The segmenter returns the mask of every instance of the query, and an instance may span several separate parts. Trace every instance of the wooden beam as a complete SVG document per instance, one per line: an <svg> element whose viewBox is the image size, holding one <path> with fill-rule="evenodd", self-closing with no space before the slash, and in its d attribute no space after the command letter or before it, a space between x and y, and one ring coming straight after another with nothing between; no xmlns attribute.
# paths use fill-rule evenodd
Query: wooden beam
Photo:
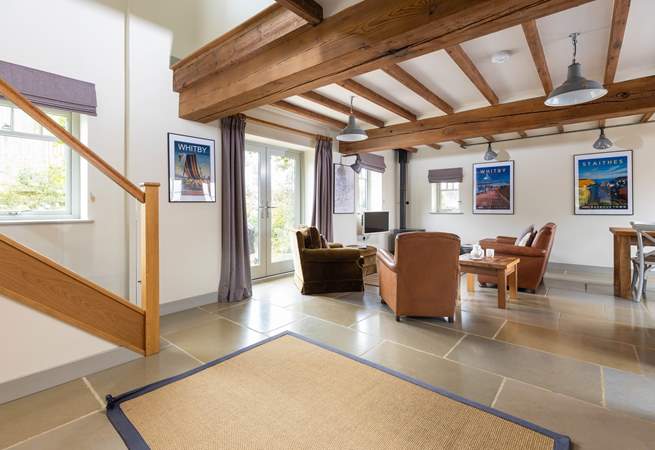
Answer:
<svg viewBox="0 0 655 450"><path fill-rule="evenodd" d="M651 121L650 120L655 112L653 111L652 111L643 115L641 119L640 120L641 123L645 123L649 121Z"/></svg>
<svg viewBox="0 0 655 450"><path fill-rule="evenodd" d="M545 56L542 44L535 19L522 23L523 31L531 53L539 78L540 78L545 95L548 95L553 90L553 86L551 77Z"/></svg>
<svg viewBox="0 0 655 450"><path fill-rule="evenodd" d="M306 117L312 120L319 122L337 129L341 129L345 127L346 123L307 109L293 104L286 101L279 101L272 104L271 106L302 116Z"/></svg>
<svg viewBox="0 0 655 450"><path fill-rule="evenodd" d="M316 139L319 135L313 133L282 125L272 122L250 116L246 116L247 118L246 125L251 124L261 125L266 127L278 129L285 132L289 132L307 137L312 139Z"/></svg>
<svg viewBox="0 0 655 450"><path fill-rule="evenodd" d="M418 152L418 148L414 147L405 147L401 149L409 152L412 153L416 153Z"/></svg>
<svg viewBox="0 0 655 450"><path fill-rule="evenodd" d="M410 121L416 121L417 119L416 115L406 109L387 99L381 95L357 82L349 79L336 83L346 89L376 104L381 107Z"/></svg>
<svg viewBox="0 0 655 450"><path fill-rule="evenodd" d="M496 94L486 81L482 75L469 57L459 44L445 49L446 51L453 60L487 100L491 105L495 105L499 103L499 100Z"/></svg>
<svg viewBox="0 0 655 450"><path fill-rule="evenodd" d="M141 210L141 236L140 240L141 250L140 258L141 290L141 299L145 314L145 355L149 356L158 353L160 349L160 270L159 265L160 261L159 244L159 183L144 183L142 186L145 192L145 203Z"/></svg>
<svg viewBox="0 0 655 450"><path fill-rule="evenodd" d="M182 91L180 95L180 116L186 119L208 122L214 119L268 104L333 83L442 49L482 36L586 3L592 0L513 0L509 3L486 0L364 0L325 19L316 27L306 26L282 37L215 74Z"/></svg>
<svg viewBox="0 0 655 450"><path fill-rule="evenodd" d="M454 111L453 107L444 100L435 94L429 89L410 74L399 66L395 64L383 69L386 73L412 91L447 114L452 114Z"/></svg>
<svg viewBox="0 0 655 450"><path fill-rule="evenodd" d="M350 115L350 107L346 105L331 99L313 91L312 91L298 95L301 97L346 115ZM383 127L385 122L360 110L353 109L353 113L355 117L361 120L377 127Z"/></svg>
<svg viewBox="0 0 655 450"><path fill-rule="evenodd" d="M493 137L494 136L485 135L487 136L481 136L486 140L488 140L486 141L491 143L496 141L495 140Z"/></svg>
<svg viewBox="0 0 655 450"><path fill-rule="evenodd" d="M462 148L468 144L463 140L459 139L453 139L452 141L458 144Z"/></svg>
<svg viewBox="0 0 655 450"><path fill-rule="evenodd" d="M541 81L544 93L547 97L553 89L553 84L545 56L542 44L535 19L533 19L522 23L522 27L539 77ZM557 128L559 133L564 132L563 126L558 123Z"/></svg>
<svg viewBox="0 0 655 450"><path fill-rule="evenodd" d="M614 82L625 31L630 7L630 0L614 0L614 4L612 22L605 69L604 84L608 85Z"/></svg>
<svg viewBox="0 0 655 450"><path fill-rule="evenodd" d="M435 150L440 150L442 148L441 145L437 144L426 144L426 146L434 149Z"/></svg>
<svg viewBox="0 0 655 450"><path fill-rule="evenodd" d="M245 22L194 52L173 65L173 89L178 92L189 87L198 82L248 58L256 51L287 34L307 25L305 20L278 4L273 4Z"/></svg>
<svg viewBox="0 0 655 450"><path fill-rule="evenodd" d="M313 0L276 0L276 2L286 8L313 25L319 24L323 19L323 11L322 6Z"/></svg>
<svg viewBox="0 0 655 450"><path fill-rule="evenodd" d="M609 118L648 113L655 110L655 76L651 76L618 83L608 86L608 94L592 102L571 106L554 108L544 105L545 96L466 111L454 114L420 120L416 122L400 124L376 129L368 130L369 138L365 141L340 145L340 152L349 154L410 146L475 137L482 135L492 135L515 132L527 129L547 128L561 124L568 124L592 121Z"/></svg>
<svg viewBox="0 0 655 450"><path fill-rule="evenodd" d="M525 138L529 137L525 131L519 131L518 134L519 134L521 138Z"/></svg>

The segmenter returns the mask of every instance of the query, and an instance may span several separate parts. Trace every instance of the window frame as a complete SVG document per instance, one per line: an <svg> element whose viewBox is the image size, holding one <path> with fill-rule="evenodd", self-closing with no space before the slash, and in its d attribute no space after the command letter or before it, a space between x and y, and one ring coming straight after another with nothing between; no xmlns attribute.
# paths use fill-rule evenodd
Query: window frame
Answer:
<svg viewBox="0 0 655 450"><path fill-rule="evenodd" d="M374 183L373 176L382 176L383 174L362 168L362 170L357 175L357 212L372 211L383 211L383 193L380 191L380 204L378 209L372 209L373 197L373 185ZM362 193L360 187L360 178L364 178L365 182L364 205L362 209L360 202ZM383 188L383 183L380 179L380 188Z"/></svg>
<svg viewBox="0 0 655 450"><path fill-rule="evenodd" d="M81 219L81 160L79 154L64 144L68 151L65 158L66 164L66 184L65 188L66 206L64 210L50 211L6 211L0 210L0 223L5 223L30 221L75 220ZM42 134L35 134L17 131L13 129L15 125L15 111L21 111L18 107L6 100L0 98L0 106L11 108L10 121L11 131L0 127L0 136L5 136L17 138L55 142L61 142L58 138L50 134L45 128L41 126ZM67 116L70 127L67 131L79 139L81 134L81 118L79 113L52 108L40 107L47 114Z"/></svg>
<svg viewBox="0 0 655 450"><path fill-rule="evenodd" d="M444 183L440 182L438 183L430 183L430 214L463 214L462 205L462 182L450 182ZM456 191L458 199L457 198L458 209L441 209L441 196L443 191ZM447 187L445 188L441 185L451 185L456 186L456 189Z"/></svg>

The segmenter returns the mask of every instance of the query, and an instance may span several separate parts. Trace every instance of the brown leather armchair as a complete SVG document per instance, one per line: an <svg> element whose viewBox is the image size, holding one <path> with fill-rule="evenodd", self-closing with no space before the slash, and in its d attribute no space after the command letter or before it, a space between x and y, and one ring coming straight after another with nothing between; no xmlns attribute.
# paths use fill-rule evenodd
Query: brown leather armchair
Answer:
<svg viewBox="0 0 655 450"><path fill-rule="evenodd" d="M398 235L395 241L395 256L382 249L378 250L377 257L380 286L380 294L383 300L394 312L397 320L402 316L445 317L450 321L454 320L460 275L459 268L460 238L454 234L435 232L411 232Z"/></svg>
<svg viewBox="0 0 655 450"><path fill-rule="evenodd" d="M554 241L557 226L553 223L547 223L539 230L534 239L531 246L519 246L515 245L516 238L510 237L500 236L495 239L486 239L480 242L483 249L491 248L495 250L495 254L501 256L508 256L520 258L520 262L518 268L518 287L524 289L534 292L542 283ZM495 279L483 276L478 276L478 279L481 284L495 284Z"/></svg>
<svg viewBox="0 0 655 450"><path fill-rule="evenodd" d="M363 274L359 249L353 248L345 248L340 244L330 244L323 239L316 227L305 227L292 232L292 241L294 265L295 272L294 277L295 282L302 294L313 294L335 292L364 291Z"/></svg>

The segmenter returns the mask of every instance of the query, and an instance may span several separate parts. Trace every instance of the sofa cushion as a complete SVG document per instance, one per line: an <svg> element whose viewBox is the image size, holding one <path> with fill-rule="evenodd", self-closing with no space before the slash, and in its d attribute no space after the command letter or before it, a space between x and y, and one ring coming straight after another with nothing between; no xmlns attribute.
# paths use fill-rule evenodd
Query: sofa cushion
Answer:
<svg viewBox="0 0 655 450"><path fill-rule="evenodd" d="M534 230L534 225L530 225L520 233L519 233L514 245L519 246L529 246L528 242L530 239Z"/></svg>

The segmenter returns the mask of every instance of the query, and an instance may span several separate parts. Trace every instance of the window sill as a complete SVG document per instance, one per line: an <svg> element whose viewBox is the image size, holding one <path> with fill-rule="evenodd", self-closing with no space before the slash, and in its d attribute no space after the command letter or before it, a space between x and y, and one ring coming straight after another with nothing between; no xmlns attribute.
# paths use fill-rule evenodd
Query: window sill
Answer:
<svg viewBox="0 0 655 450"><path fill-rule="evenodd" d="M4 225L8 226L15 225L52 225L75 224L87 224L94 223L94 220L90 219L20 219L16 220L0 220L0 226Z"/></svg>
<svg viewBox="0 0 655 450"><path fill-rule="evenodd" d="M432 211L428 213L430 214L437 215L463 215L464 213L460 211L461 212L434 212Z"/></svg>

